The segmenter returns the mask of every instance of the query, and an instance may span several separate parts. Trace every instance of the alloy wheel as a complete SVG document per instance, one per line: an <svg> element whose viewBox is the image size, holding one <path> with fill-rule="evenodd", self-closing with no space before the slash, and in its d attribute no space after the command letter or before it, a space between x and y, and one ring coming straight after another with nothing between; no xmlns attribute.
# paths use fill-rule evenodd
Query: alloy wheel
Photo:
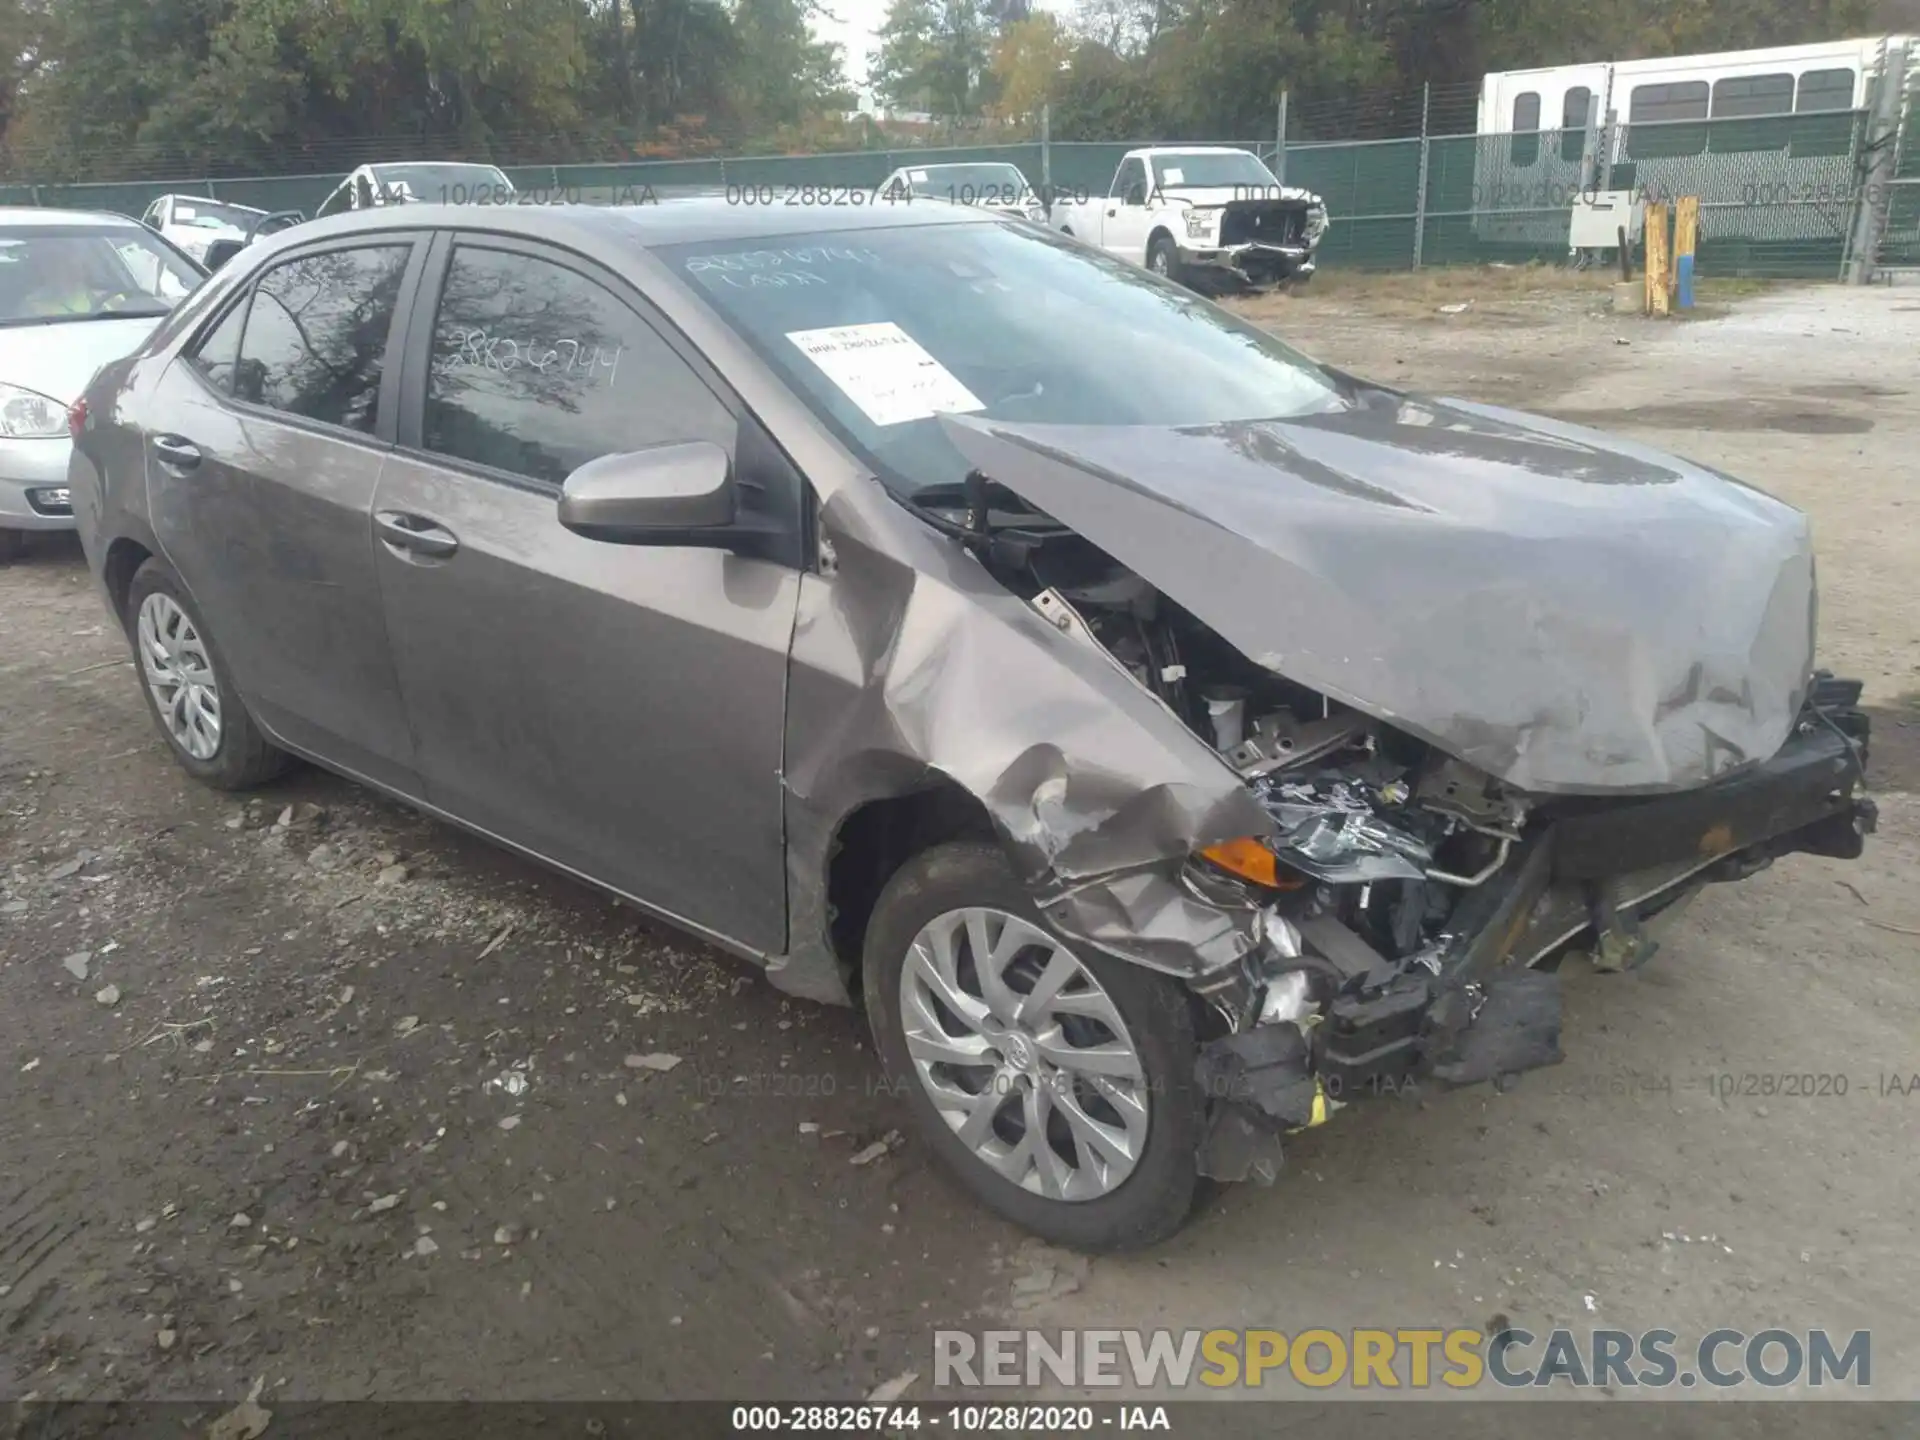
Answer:
<svg viewBox="0 0 1920 1440"><path fill-rule="evenodd" d="M145 596L137 618L137 644L144 676L165 729L179 748L196 761L210 761L219 750L221 735L221 703L218 683L206 645L186 611L168 594L157 592Z"/></svg>
<svg viewBox="0 0 1920 1440"><path fill-rule="evenodd" d="M1117 1007L1090 969L1060 942L1032 922L994 908L965 908L936 917L915 936L903 968L899 1002L908 1056L935 1109L977 1160L1023 1189L1050 1199L1084 1202L1110 1194L1132 1174L1145 1147L1149 1121L1148 1083L1137 1048Z"/></svg>

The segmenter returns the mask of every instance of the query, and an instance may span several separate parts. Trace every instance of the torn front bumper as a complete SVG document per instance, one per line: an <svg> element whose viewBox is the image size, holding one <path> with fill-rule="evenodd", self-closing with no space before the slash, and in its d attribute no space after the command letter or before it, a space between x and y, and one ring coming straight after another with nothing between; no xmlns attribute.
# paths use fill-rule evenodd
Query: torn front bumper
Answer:
<svg viewBox="0 0 1920 1440"><path fill-rule="evenodd" d="M1855 859L1876 826L1876 808L1864 789L1869 720L1857 707L1860 685L1821 676L1790 741L1767 763L1698 790L1621 801L1580 803L1538 827L1492 881L1466 892L1450 920L1451 943L1419 964L1394 964L1331 917L1310 918L1298 928L1315 964L1341 979L1313 1024L1255 1024L1202 1046L1195 1072L1210 1113L1200 1168L1212 1178L1270 1180L1279 1168L1281 1136L1320 1123L1339 1102L1430 1085L1452 1088L1503 1079L1562 1060L1560 976L1534 967L1576 944L1586 944L1598 969L1634 969L1657 949L1640 922L1705 883L1747 878L1783 855L1801 852Z"/></svg>
<svg viewBox="0 0 1920 1440"><path fill-rule="evenodd" d="M1223 247L1209 248L1183 245L1178 249L1181 266L1196 276L1230 279L1248 287L1257 288L1311 275L1315 269L1313 244L1306 242L1283 244L1250 242Z"/></svg>

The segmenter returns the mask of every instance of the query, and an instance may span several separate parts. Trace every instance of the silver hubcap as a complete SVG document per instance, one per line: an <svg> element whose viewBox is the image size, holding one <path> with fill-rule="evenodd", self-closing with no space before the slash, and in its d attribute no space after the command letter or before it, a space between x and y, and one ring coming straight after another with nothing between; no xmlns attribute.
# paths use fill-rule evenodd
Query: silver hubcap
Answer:
<svg viewBox="0 0 1920 1440"><path fill-rule="evenodd" d="M1154 272L1164 275L1168 274L1170 270L1170 264L1165 250L1156 250L1153 254L1150 261L1150 267Z"/></svg>
<svg viewBox="0 0 1920 1440"><path fill-rule="evenodd" d="M213 759L221 741L220 694L210 657L191 620L176 602L163 593L153 593L143 601L137 619L137 639L143 671L164 726L174 742L192 758L203 761Z"/></svg>
<svg viewBox="0 0 1920 1440"><path fill-rule="evenodd" d="M1016 916L995 909L969 908L946 913L928 924L913 941L903 969L899 1003L907 1047L918 1077L942 1117L980 1162L1028 1191L1053 1199L1082 1202L1110 1193L1130 1176L1142 1152L1148 1132L1148 1087L1138 1053L1118 1009L1089 969L1046 931Z"/></svg>

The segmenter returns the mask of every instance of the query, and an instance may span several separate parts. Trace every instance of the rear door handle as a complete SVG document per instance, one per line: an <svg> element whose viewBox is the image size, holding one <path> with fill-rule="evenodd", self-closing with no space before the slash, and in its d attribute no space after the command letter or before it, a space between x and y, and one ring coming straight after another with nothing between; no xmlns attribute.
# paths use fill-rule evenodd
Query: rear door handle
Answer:
<svg viewBox="0 0 1920 1440"><path fill-rule="evenodd" d="M184 437L171 434L165 434L154 437L153 444L156 454L162 464L178 470L191 470L200 464L202 456L198 448Z"/></svg>
<svg viewBox="0 0 1920 1440"><path fill-rule="evenodd" d="M458 540L452 533L426 517L403 512L381 511L374 516L375 526L383 542L394 549L432 558L445 558L454 555L459 547Z"/></svg>

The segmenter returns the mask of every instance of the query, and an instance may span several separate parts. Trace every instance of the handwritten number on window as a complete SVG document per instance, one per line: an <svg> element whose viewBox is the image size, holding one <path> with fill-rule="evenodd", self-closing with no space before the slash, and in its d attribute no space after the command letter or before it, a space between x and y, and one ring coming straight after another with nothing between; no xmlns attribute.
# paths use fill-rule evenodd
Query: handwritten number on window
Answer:
<svg viewBox="0 0 1920 1440"><path fill-rule="evenodd" d="M482 328L452 326L444 332L451 347L435 367L442 374L464 368L477 368L507 375L523 369L542 374L570 374L583 376L597 384L602 369L609 388L615 384L625 345L608 347L567 338L550 342L493 334Z"/></svg>

